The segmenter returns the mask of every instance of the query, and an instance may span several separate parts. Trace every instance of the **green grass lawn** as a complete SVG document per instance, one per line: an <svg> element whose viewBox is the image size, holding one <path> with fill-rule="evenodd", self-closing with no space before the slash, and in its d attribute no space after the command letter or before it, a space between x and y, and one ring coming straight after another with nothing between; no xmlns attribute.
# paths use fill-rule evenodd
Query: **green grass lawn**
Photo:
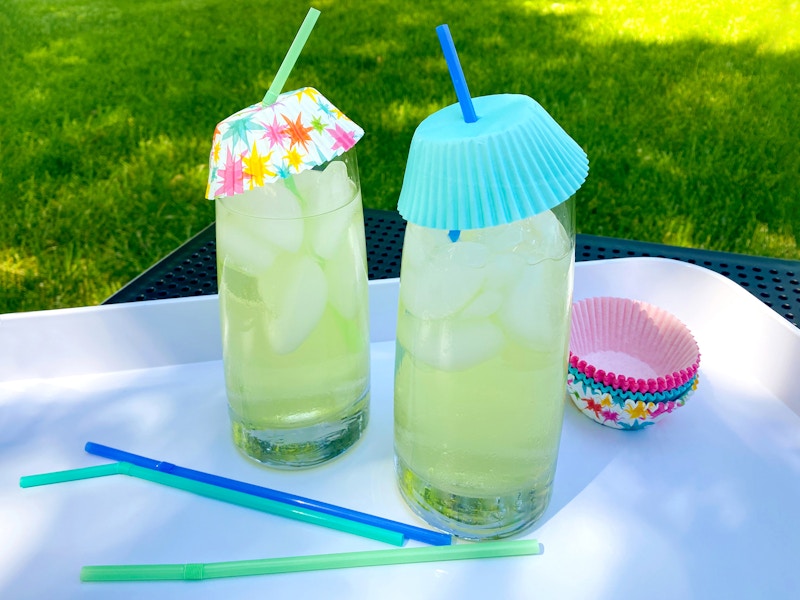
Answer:
<svg viewBox="0 0 800 600"><path fill-rule="evenodd" d="M578 228L581 232L737 252L800 259L800 7L796 0L640 1L591 0L557 3L547 0L476 2L437 0L423 2L318 0L321 17L285 89L313 85L367 131L358 148L365 206L395 209L411 135L422 118L456 101L434 28L449 23L473 96L521 92L538 100L588 153L592 170L578 197ZM204 199L211 136L217 121L262 98L310 4L254 0L5 0L0 5L0 200L5 221L0 229L0 313L96 304L213 220L213 203Z"/></svg>

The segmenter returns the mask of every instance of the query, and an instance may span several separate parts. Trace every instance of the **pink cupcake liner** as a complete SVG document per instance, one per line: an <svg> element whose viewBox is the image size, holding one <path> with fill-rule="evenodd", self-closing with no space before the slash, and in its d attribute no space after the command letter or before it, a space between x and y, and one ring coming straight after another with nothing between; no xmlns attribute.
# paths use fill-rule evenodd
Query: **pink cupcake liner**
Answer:
<svg viewBox="0 0 800 600"><path fill-rule="evenodd" d="M700 355L698 345L688 328L676 317L664 309L638 300L609 297L596 297L583 300L573 305L569 364L599 384L634 393L659 393L683 386L695 376L699 367Z"/></svg>

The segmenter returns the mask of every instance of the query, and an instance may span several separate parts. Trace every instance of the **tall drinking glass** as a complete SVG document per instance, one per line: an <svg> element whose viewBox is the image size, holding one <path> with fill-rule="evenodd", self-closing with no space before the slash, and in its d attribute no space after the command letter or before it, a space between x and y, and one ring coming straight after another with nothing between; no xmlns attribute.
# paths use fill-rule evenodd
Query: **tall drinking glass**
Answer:
<svg viewBox="0 0 800 600"><path fill-rule="evenodd" d="M224 370L234 442L248 457L275 467L309 467L340 455L357 441L368 423L369 408L369 342L367 272L362 205L355 147L318 166L237 195L216 199L217 259Z"/></svg>
<svg viewBox="0 0 800 600"><path fill-rule="evenodd" d="M365 132L312 86L281 92L321 12L310 7L262 101L230 115L215 127L209 162L207 198L216 200L217 263L224 371L234 442L250 458L277 467L310 467L343 453L357 441L367 425L369 406L369 344L367 270L362 206L355 146Z"/></svg>
<svg viewBox="0 0 800 600"><path fill-rule="evenodd" d="M552 210L506 225L462 231L455 241L448 231L408 224L403 253L397 333L395 393L395 439L396 465L401 492L409 504L430 523L466 538L502 538L525 528L541 516L551 496L562 424L569 338L574 256L573 201L569 201Z"/></svg>
<svg viewBox="0 0 800 600"><path fill-rule="evenodd" d="M394 391L394 434L396 473L401 493L411 508L433 525L467 539L491 539L509 536L530 526L544 513L552 493L566 392L574 263L574 195L589 170L585 154L534 100L524 95L498 95L474 98L475 119L467 122L456 104L436 112L421 122L413 137L398 208L408 221L401 266Z"/></svg>

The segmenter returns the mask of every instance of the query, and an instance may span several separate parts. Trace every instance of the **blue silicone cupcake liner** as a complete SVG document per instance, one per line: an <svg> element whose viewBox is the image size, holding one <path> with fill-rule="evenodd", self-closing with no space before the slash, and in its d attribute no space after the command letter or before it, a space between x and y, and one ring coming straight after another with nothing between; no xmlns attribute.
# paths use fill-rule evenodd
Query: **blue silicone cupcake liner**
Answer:
<svg viewBox="0 0 800 600"><path fill-rule="evenodd" d="M418 126L411 143L398 210L406 220L426 227L453 230L481 228L504 224L529 217L553 208L573 195L585 180L589 169L587 155L535 100L525 95L503 94L473 98L478 121L465 123L459 104L451 105L429 116Z"/></svg>

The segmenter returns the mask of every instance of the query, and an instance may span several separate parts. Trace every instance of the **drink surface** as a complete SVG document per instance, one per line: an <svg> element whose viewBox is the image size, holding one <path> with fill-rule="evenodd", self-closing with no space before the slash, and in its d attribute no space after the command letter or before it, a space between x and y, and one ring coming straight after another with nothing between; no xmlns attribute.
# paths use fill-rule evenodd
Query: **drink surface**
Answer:
<svg viewBox="0 0 800 600"><path fill-rule="evenodd" d="M395 445L401 489L411 504L423 502L426 510L449 512L454 520L464 519L481 529L481 501L497 507L498 503L525 504L527 498L543 512L549 496L560 438L564 401L574 256L572 239L552 211L506 225L457 233L408 225L404 246L397 331L395 390ZM467 515L449 509L466 498L477 514ZM523 519L532 515L509 515L513 519Z"/></svg>
<svg viewBox="0 0 800 600"><path fill-rule="evenodd" d="M262 436L266 447L296 445L312 443L303 432L324 431L330 425L364 413L362 426L366 424L366 402L369 385L369 352L367 274L362 205L357 185L349 178L345 161L333 161L323 170L309 170L282 181L217 203L217 250L221 320L226 385L235 437Z"/></svg>

